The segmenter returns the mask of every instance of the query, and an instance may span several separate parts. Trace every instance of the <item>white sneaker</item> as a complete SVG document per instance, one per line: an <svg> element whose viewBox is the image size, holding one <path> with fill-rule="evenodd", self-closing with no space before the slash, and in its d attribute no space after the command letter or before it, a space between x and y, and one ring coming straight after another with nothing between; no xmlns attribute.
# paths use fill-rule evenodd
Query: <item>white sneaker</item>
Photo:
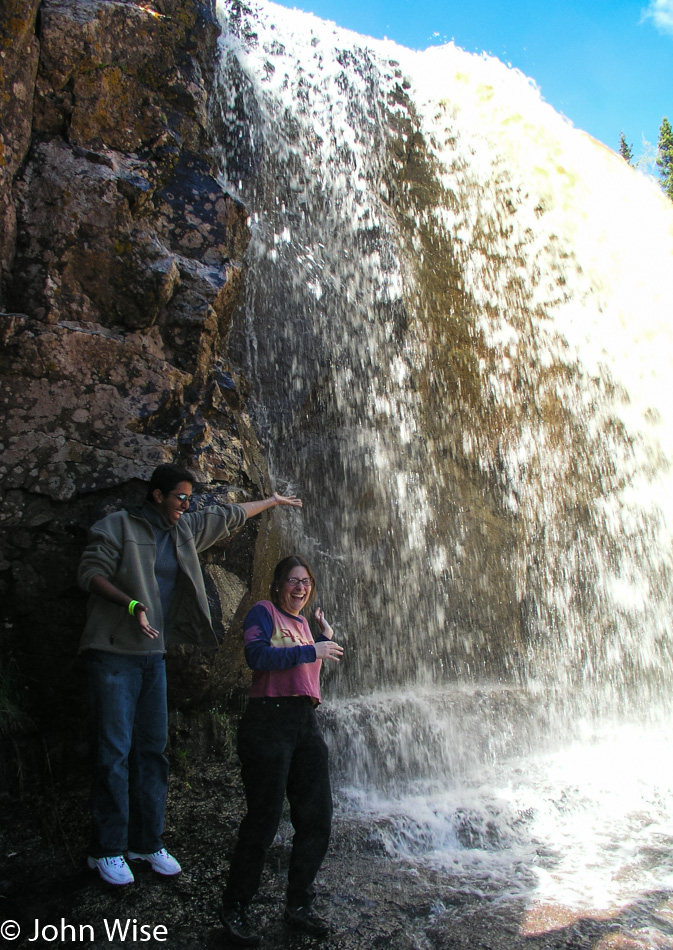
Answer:
<svg viewBox="0 0 673 950"><path fill-rule="evenodd" d="M164 876L174 876L180 874L182 869L178 861L163 848L151 854L145 854L128 851L129 860L135 861L140 860L146 861L150 863L153 870L157 873Z"/></svg>
<svg viewBox="0 0 673 950"><path fill-rule="evenodd" d="M108 883L115 885L125 885L134 882L134 876L131 870L123 856L119 856L99 858L87 857L87 863L89 868L98 870L101 878Z"/></svg>

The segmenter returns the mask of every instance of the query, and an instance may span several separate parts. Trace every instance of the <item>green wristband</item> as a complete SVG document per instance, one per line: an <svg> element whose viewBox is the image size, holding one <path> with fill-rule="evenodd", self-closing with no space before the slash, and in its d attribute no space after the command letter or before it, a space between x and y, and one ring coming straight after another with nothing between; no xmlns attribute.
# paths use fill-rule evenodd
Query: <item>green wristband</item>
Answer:
<svg viewBox="0 0 673 950"><path fill-rule="evenodd" d="M131 600L128 606L128 611L131 616L134 616L135 607L139 604L139 601L135 600Z"/></svg>

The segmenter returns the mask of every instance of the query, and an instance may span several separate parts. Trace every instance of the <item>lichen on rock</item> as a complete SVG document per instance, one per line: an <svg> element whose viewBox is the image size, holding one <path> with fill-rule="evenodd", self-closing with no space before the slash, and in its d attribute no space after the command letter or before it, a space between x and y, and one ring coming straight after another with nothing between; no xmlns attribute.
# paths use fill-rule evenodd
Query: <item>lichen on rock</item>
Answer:
<svg viewBox="0 0 673 950"><path fill-rule="evenodd" d="M218 182L210 148L209 99L215 66L218 31L212 0L159 0L153 5L117 0L10 0L0 13L0 217L0 327L3 343L0 359L1 524L0 581L6 618L0 651L0 665L12 664L27 682L21 698L37 729L45 716L79 718L81 703L75 657L86 597L76 588L75 569L88 526L105 512L143 498L142 482L157 464L171 460L189 466L206 490L219 489L219 500L242 500L270 490L263 454L245 411L246 383L228 357L228 336L244 279L243 256L248 240L247 211ZM223 551L215 552L209 569L211 598L222 638L247 593L252 573L255 530L250 525L228 546L226 573L219 566ZM233 696L246 680L241 650L231 646L226 664L206 656L175 660L177 702ZM55 710L47 673L58 678L66 701ZM194 696L189 698L190 671L212 677L204 686L193 678Z"/></svg>

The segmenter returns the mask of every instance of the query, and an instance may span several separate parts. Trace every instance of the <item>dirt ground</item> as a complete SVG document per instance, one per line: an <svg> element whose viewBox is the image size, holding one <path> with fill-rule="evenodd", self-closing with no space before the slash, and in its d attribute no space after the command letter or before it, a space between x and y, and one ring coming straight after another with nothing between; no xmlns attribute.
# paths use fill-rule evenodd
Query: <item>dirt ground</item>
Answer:
<svg viewBox="0 0 673 950"><path fill-rule="evenodd" d="M137 872L135 883L123 888L108 886L86 867L87 810L84 780L39 801L4 801L0 821L0 917L4 946L23 950L30 947L119 947L138 945L156 950L226 950L227 943L217 917L218 904L244 801L236 765L212 759L189 771L175 769L171 778L165 842L185 868L181 876L166 881L147 869ZM271 851L259 897L251 907L251 918L262 936L261 950L307 950L317 946L329 950L558 950L673 950L673 901L668 893L653 894L614 915L581 916L566 908L533 907L480 894L470 883L389 859L363 826L341 815L337 809L331 848L318 881L318 906L331 923L333 933L322 941L289 932L282 920L284 885L290 830L285 824Z"/></svg>

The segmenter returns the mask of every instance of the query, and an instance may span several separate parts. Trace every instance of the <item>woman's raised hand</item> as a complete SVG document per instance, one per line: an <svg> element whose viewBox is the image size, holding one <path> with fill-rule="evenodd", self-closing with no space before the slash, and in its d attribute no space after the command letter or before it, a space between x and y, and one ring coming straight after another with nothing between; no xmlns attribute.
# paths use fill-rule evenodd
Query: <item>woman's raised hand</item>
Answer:
<svg viewBox="0 0 673 950"><path fill-rule="evenodd" d="M315 618L320 627L323 636L329 639L333 639L334 632L330 625L326 620L322 608L317 607L314 613Z"/></svg>
<svg viewBox="0 0 673 950"><path fill-rule="evenodd" d="M316 659L325 660L331 660L338 662L341 658L344 652L342 647L331 640L324 640L315 644Z"/></svg>

